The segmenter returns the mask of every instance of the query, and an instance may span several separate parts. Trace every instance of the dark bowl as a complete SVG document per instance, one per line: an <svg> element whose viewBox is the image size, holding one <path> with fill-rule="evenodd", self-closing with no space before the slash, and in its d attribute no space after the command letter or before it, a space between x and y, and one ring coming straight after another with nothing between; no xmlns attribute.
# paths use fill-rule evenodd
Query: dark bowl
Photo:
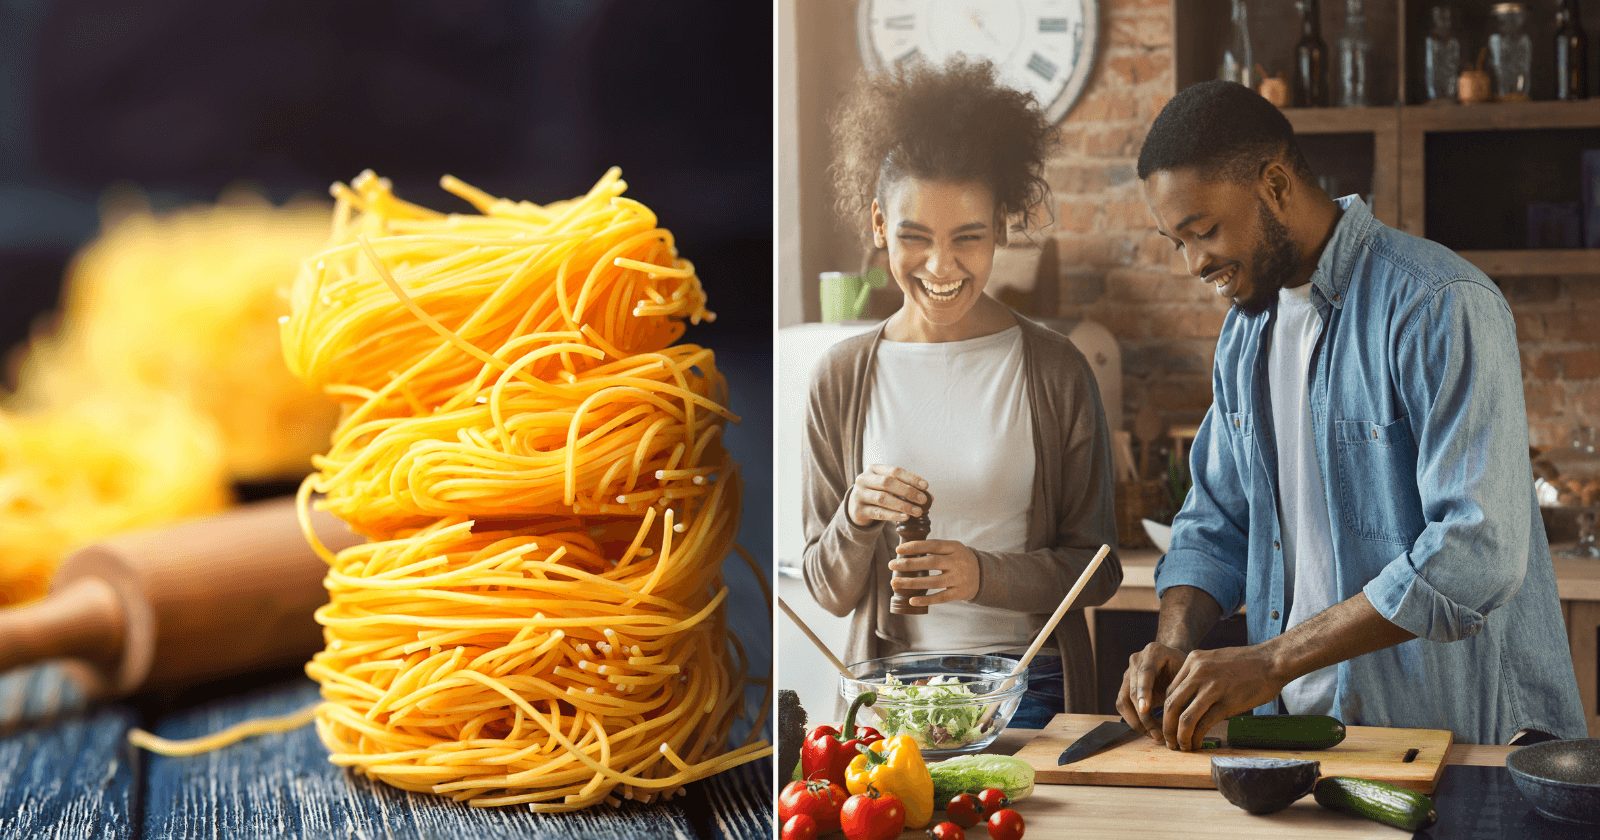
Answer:
<svg viewBox="0 0 1600 840"><path fill-rule="evenodd" d="M1508 756L1507 767L1517 787L1542 816L1558 821L1573 823L1600 823L1600 739L1576 739L1544 742L1517 749Z"/></svg>

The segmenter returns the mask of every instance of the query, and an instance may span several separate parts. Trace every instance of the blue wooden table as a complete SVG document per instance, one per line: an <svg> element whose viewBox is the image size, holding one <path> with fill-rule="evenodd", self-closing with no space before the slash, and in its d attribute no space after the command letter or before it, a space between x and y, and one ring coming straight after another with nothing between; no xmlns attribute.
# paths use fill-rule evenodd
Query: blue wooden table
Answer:
<svg viewBox="0 0 1600 840"><path fill-rule="evenodd" d="M257 738L192 758L167 758L131 749L125 740L135 725L169 738L195 737L250 718L286 714L317 701L317 685L296 671L259 674L166 697L141 697L114 703L88 703L57 666L43 666L0 676L0 838L332 838L768 838L774 828L771 760L758 761L690 786L686 796L648 806L634 803L570 814L535 814L519 808L477 809L440 797L397 790L331 765L313 727ZM744 423L726 430L727 445L744 470L744 513L738 541L770 568L772 479L770 346L755 342L718 348L718 363L729 380L732 406ZM737 557L727 564L729 622L751 655L753 672L771 676L771 622L758 583ZM749 706L759 701L762 692L751 689Z"/></svg>

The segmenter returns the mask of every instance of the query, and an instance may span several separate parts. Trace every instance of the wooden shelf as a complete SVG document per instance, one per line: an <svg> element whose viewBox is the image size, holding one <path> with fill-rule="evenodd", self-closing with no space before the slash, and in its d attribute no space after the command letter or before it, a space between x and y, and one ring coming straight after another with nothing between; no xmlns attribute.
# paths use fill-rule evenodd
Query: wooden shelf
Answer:
<svg viewBox="0 0 1600 840"><path fill-rule="evenodd" d="M1532 276L1580 275L1600 275L1600 249L1529 249L1525 250L1493 250L1459 251L1460 256L1472 263L1490 277L1501 278Z"/></svg>
<svg viewBox="0 0 1600 840"><path fill-rule="evenodd" d="M1600 98L1568 102L1546 101L1484 103L1473 105L1414 105L1401 108L1401 120L1407 129L1419 129L1425 132L1455 132L1600 128Z"/></svg>
<svg viewBox="0 0 1600 840"><path fill-rule="evenodd" d="M1393 107L1365 107L1361 108L1291 108L1283 109L1284 114L1298 134L1374 133L1384 131L1393 131L1397 124L1398 110Z"/></svg>
<svg viewBox="0 0 1600 840"><path fill-rule="evenodd" d="M1500 103L1396 106L1359 108L1287 108L1282 111L1298 134L1368 133L1395 129L1398 123L1427 132L1453 132L1600 128L1600 98L1568 102L1542 101Z"/></svg>

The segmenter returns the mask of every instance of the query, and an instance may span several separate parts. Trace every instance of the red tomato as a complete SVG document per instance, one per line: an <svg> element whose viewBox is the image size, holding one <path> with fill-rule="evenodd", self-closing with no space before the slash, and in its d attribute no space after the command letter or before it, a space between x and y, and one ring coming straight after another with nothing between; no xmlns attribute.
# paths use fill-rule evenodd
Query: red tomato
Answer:
<svg viewBox="0 0 1600 840"><path fill-rule="evenodd" d="M904 828L906 813L902 801L893 794L878 792L875 787L869 786L866 793L854 795L845 801L840 813L841 826L847 840L891 840L899 835Z"/></svg>
<svg viewBox="0 0 1600 840"><path fill-rule="evenodd" d="M816 840L818 833L817 823L809 816L805 814L795 814L787 819L783 824L780 836L781 840Z"/></svg>
<svg viewBox="0 0 1600 840"><path fill-rule="evenodd" d="M817 831L822 835L838 830L840 826L839 810L849 794L840 785L822 780L797 780L787 784L779 795L779 823L786 823L791 816L801 814L809 816L815 823Z"/></svg>
<svg viewBox="0 0 1600 840"><path fill-rule="evenodd" d="M981 819L982 805L976 797L968 793L961 793L954 796L946 806L945 810L950 819L962 828L975 826Z"/></svg>
<svg viewBox="0 0 1600 840"><path fill-rule="evenodd" d="M966 840L963 827L953 822L944 821L928 829L926 833L933 840Z"/></svg>
<svg viewBox="0 0 1600 840"><path fill-rule="evenodd" d="M991 840L1020 840L1024 834L1025 824L1021 816L1015 811L1008 808L1003 808L991 814L987 822L989 833Z"/></svg>
<svg viewBox="0 0 1600 840"><path fill-rule="evenodd" d="M982 807L982 814L992 814L1000 809L1008 807L1011 803L1002 789L990 787L981 791L977 797Z"/></svg>

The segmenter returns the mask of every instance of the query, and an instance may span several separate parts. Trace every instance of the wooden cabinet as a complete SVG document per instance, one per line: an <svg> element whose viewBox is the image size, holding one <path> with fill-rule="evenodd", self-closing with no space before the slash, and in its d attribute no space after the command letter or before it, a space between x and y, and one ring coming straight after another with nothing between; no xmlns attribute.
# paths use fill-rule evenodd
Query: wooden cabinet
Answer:
<svg viewBox="0 0 1600 840"><path fill-rule="evenodd" d="M1309 161L1330 194L1361 194L1384 223L1451 247L1492 277L1600 275L1600 248L1530 247L1530 205L1573 202L1581 203L1581 152L1600 149L1600 98L1567 102L1536 100L1551 96L1554 84L1550 44L1553 30L1549 4L1529 3L1528 28L1533 44L1532 102L1424 104L1421 54L1431 0L1408 0L1401 4L1366 2L1367 30L1373 49L1369 77L1374 107L1285 109ZM1230 0L1173 0L1175 89L1214 77L1230 30ZM1293 4L1274 0L1249 0L1253 58L1271 74L1288 74L1300 20ZM1488 2L1457 2L1464 64L1474 61L1488 30ZM1322 36L1328 47L1330 85L1338 86L1338 43L1345 17L1343 0L1323 0ZM1600 32L1600 0L1585 0L1580 6L1590 36L1591 94L1600 94Z"/></svg>

